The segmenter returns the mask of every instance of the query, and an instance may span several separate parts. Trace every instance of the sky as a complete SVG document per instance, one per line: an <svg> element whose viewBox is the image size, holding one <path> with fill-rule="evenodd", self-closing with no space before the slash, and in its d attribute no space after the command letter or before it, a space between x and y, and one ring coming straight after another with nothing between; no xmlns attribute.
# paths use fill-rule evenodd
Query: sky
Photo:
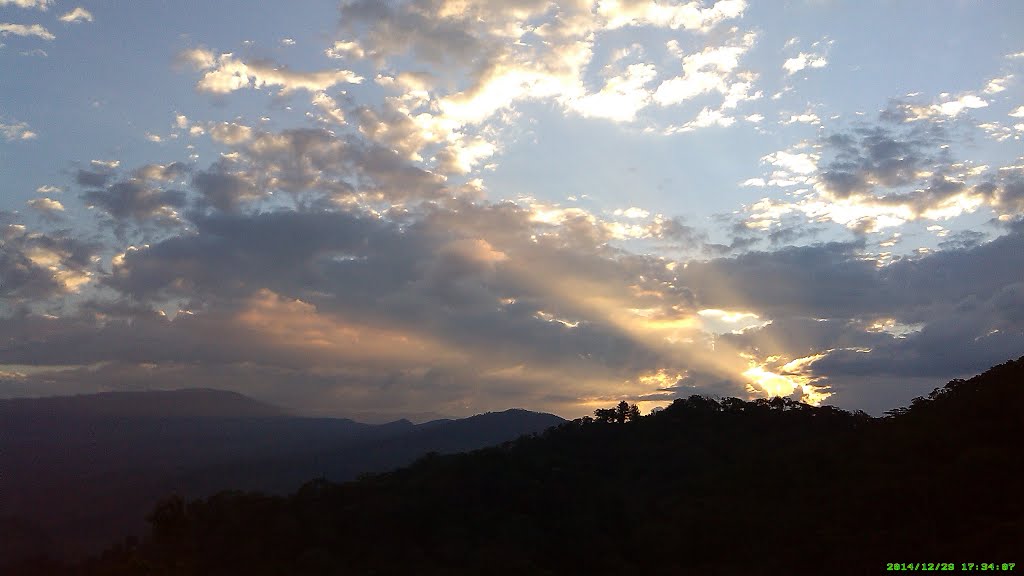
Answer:
<svg viewBox="0 0 1024 576"><path fill-rule="evenodd" d="M840 1L446 0L243 2L0 0L0 397L193 387L229 388L302 414L376 420L459 416L517 407L577 417L626 399L647 410L693 394L754 398L775 395L880 414L946 383L1024 353L1024 2Z"/></svg>

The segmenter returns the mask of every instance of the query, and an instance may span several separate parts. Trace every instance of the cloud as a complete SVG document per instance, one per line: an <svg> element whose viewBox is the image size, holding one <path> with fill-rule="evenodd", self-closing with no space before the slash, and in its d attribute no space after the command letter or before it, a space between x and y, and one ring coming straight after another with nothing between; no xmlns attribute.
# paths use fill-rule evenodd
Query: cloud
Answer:
<svg viewBox="0 0 1024 576"><path fill-rule="evenodd" d="M207 124L206 130L210 133L211 138L220 143L232 146L238 145L251 139L253 134L252 128L248 126L232 122L220 122Z"/></svg>
<svg viewBox="0 0 1024 576"><path fill-rule="evenodd" d="M91 327L66 342L53 337L7 345L7 361L28 362L46 346L52 362L85 363L92 361L157 364L160 371L201 373L199 365L219 374L245 366L262 382L298 382L304 373L342 397L381 400L386 380L425 391L439 385L454 397L494 403L496 393L539 401L556 381L571 403L603 395L612 381L626 382L636 397L660 394L644 376L662 371L707 375L702 382L730 382L726 390L791 389L814 398L830 392L849 395L834 364L849 350L884 349L901 337L886 326L924 324L923 335L939 312L975 298L998 310L1017 293L1006 287L1022 282L1024 237L1018 235L883 265L862 253L863 244L820 244L670 266L659 258L617 253L603 246L608 236L600 219L578 209L459 202L447 207L432 205L393 222L364 213L282 212L194 215L193 231L117 256L105 286L140 303L192 301L192 312L152 324L153 335L108 330L100 339ZM705 236L677 220L659 219L653 236L686 244L703 243ZM992 313L960 338L1015 327ZM1008 349L995 341L969 349L971 366ZM124 342L123 347L83 347L85 342ZM703 330L723 333L712 350ZM667 385L677 393L701 390ZM768 356L785 356L785 361L766 362ZM635 220L650 217L634 209ZM250 363L256 349L261 362Z"/></svg>
<svg viewBox="0 0 1024 576"><path fill-rule="evenodd" d="M90 269L97 246L68 237L65 233L45 234L28 231L24 226L7 224L0 229L0 275L4 280L0 285L0 294L14 310L16 305L42 301L55 296L77 292L92 279L93 274Z"/></svg>
<svg viewBox="0 0 1024 576"><path fill-rule="evenodd" d="M49 365L111 363L127 374L141 374L143 363L159 373L194 373L201 383L212 373L223 374L244 366L258 380L283 386L302 380L318 382L349 402L377 402L397 393L388 380L434 395L434 406L446 394L481 407L497 407L513 397L553 406L552 386L560 390L559 410L569 409L615 384L640 395L655 392L645 375L664 369L681 373L691 364L725 376L733 359L725 352L714 362L699 359L698 350L706 349L687 291L673 287L664 261L632 256L621 259L601 244L608 234L600 220L579 212L536 220L532 208L459 202L446 208L434 205L396 224L368 214L284 211L252 214L192 214L189 233L172 232L169 238L115 255L104 289L155 308L187 300L190 308L170 319L136 310L132 323L91 317L93 307L54 321L37 316L9 329L23 335L0 346L2 362L26 362L46 356ZM94 378L78 371L88 383ZM642 219L639 209L629 215Z"/></svg>
<svg viewBox="0 0 1024 576"><path fill-rule="evenodd" d="M808 110L800 114L790 114L788 118L781 121L781 125L788 125L796 123L804 123L814 125L820 125L821 121L817 114L810 110Z"/></svg>
<svg viewBox="0 0 1024 576"><path fill-rule="evenodd" d="M1012 73L1007 75L990 80L985 86L984 91L987 94L996 94L1006 90L1006 85L1013 77Z"/></svg>
<svg viewBox="0 0 1024 576"><path fill-rule="evenodd" d="M190 170L186 165L180 162L173 162L165 165L159 164L147 164L135 170L133 174L135 178L141 180L164 181L170 181L181 177Z"/></svg>
<svg viewBox="0 0 1024 576"><path fill-rule="evenodd" d="M145 180L136 179L118 181L100 190L90 190L80 196L88 207L99 208L120 225L130 222L137 224L151 223L163 227L179 224L179 219L176 209L183 207L187 201L183 191L164 190L150 186Z"/></svg>
<svg viewBox="0 0 1024 576"><path fill-rule="evenodd" d="M973 109L986 108L989 102L972 93L968 92L955 97L945 93L941 95L938 102L930 105L919 104L903 101L893 101L883 113L887 119L902 122L912 122L940 117L955 118L966 111Z"/></svg>
<svg viewBox="0 0 1024 576"><path fill-rule="evenodd" d="M801 214L812 222L834 222L858 233L868 233L898 226L913 220L947 220L978 211L987 206L1011 214L1019 208L1017 178L1004 169L994 173L985 166L974 166L954 160L949 131L939 116L906 123L897 104L881 111L876 124L861 122L852 129L827 135L815 143L806 143L804 147L767 156L762 161L776 168L766 177L746 179L745 185L762 185L775 187L812 186L795 197L782 199L767 198L746 207L746 226L771 232L788 215ZM809 161L796 166L797 154Z"/></svg>
<svg viewBox="0 0 1024 576"><path fill-rule="evenodd" d="M787 59L782 66L788 76L808 68L823 68L829 63L824 56L811 53L805 53L801 52L795 57Z"/></svg>
<svg viewBox="0 0 1024 576"><path fill-rule="evenodd" d="M27 25L8 23L0 23L0 36L5 36L12 35L26 37L37 37L46 40L52 40L56 37L42 26L38 24Z"/></svg>
<svg viewBox="0 0 1024 576"><path fill-rule="evenodd" d="M238 163L235 172L248 178L258 189L266 191L281 190L294 195L315 194L340 202L355 200L398 202L414 201L440 197L444 191L444 181L440 176L411 165L395 151L349 137L341 138L328 131L319 129L295 129L274 133L266 132L252 133L250 138L237 145Z"/></svg>
<svg viewBox="0 0 1024 576"><path fill-rule="evenodd" d="M1001 237L991 242L952 249L917 258L901 259L882 267L857 252L856 246L828 244L747 255L688 266L678 280L693 289L700 305L754 311L773 320L763 327L721 337L726 341L761 358L779 357L781 363L809 356L804 373L825 379L843 405L870 403L875 409L910 399L899 385L886 392L875 388L870 393L857 391L858 377L889 378L890 385L908 376L929 377L933 386L949 378L971 374L1013 355L1024 342L1024 276L1016 269L1024 239L1020 234ZM959 354L948 354L949 349L961 350Z"/></svg>
<svg viewBox="0 0 1024 576"><path fill-rule="evenodd" d="M79 169L76 171L75 178L76 183L85 187L104 187L110 179L114 177L115 171L120 165L120 161L108 161L92 160L90 163L90 169Z"/></svg>
<svg viewBox="0 0 1024 576"><path fill-rule="evenodd" d="M762 157L762 161L783 169L789 172L801 175L806 175L811 174L817 171L818 167L817 163L820 157L816 154L812 153L793 153L785 151L779 151Z"/></svg>
<svg viewBox="0 0 1024 576"><path fill-rule="evenodd" d="M36 198L28 201L27 205L34 210L40 213L44 218L51 219L57 218L60 213L64 212L64 206L58 201L48 198Z"/></svg>
<svg viewBox="0 0 1024 576"><path fill-rule="evenodd" d="M217 94L225 94L246 88L260 89L267 86L279 86L282 95L299 90L319 92L341 83L359 83L364 79L349 70L325 70L313 72L298 72L268 62L244 61L236 58L230 53L215 55L208 50L197 48L184 51L179 57L204 73L196 86L199 91Z"/></svg>
<svg viewBox="0 0 1024 576"><path fill-rule="evenodd" d="M33 8L46 11L51 3L52 5L52 0L0 0L0 6L11 5L21 8L29 9Z"/></svg>
<svg viewBox="0 0 1024 576"><path fill-rule="evenodd" d="M973 123L955 121L990 98L981 89L921 102L898 101L881 116L832 129L776 126L741 106L761 96L758 74L742 66L758 37L731 23L746 10L743 2L698 3L497 1L384 3L364 0L342 3L339 37L322 55L331 64L301 72L247 56L192 49L181 56L196 69L196 89L213 94L266 88L280 95L306 91L304 108L253 121L233 114L213 123L175 111L162 153L170 153L173 137L208 135L220 159L196 166L205 141L190 139L192 160L174 163L167 155L130 167L98 161L71 168L83 199L116 234L81 263L64 256L68 247L8 225L1 269L16 305L0 309L0 362L46 365L32 383L44 386L154 385L247 383L262 398L325 413L388 409L466 413L518 404L577 415L614 396L658 401L696 392L759 395L778 391L811 400L855 398L860 377L898 377L870 367L873 358L901 357L906 374L948 342L967 350L972 359L933 371L952 374L1014 346L1021 246L1011 223L1024 209L1024 187L1014 171L957 161L951 144ZM628 132L670 133L752 122L756 131L803 132L811 140L757 151L762 170L736 176L753 195L713 238L696 220L661 214L644 204L594 205L575 189L572 205L524 197L512 203L484 200L490 190L507 193L486 171L525 135L512 122L551 107L559 114L641 125ZM1000 239L962 234L946 220L987 207L998 210ZM815 47L786 51L789 75L825 65L826 53ZM775 120L821 125L821 104L797 105ZM943 230L867 235L914 220L943 221ZM857 240L799 246L827 229ZM355 74L348 65L375 82L344 94ZM269 129L305 112L306 128ZM352 99L367 90L378 102L368 107ZM691 105L681 116L651 106ZM45 303L76 288L80 297ZM918 239L938 252L914 252ZM666 51L677 68L661 70ZM126 230L143 237L128 247Z"/></svg>
<svg viewBox="0 0 1024 576"><path fill-rule="evenodd" d="M715 47L708 47L700 52L687 55L682 58L683 75L663 81L654 93L654 101L663 106L674 105L712 91L718 91L727 96L736 84L729 82L736 74L740 59L754 44L756 37L755 33L747 33L727 45ZM745 76L739 89L745 93L749 88L747 80L750 76ZM732 98L737 102L743 98L735 93ZM673 51L673 45L671 41L669 48Z"/></svg>
<svg viewBox="0 0 1024 576"><path fill-rule="evenodd" d="M609 78L601 90L573 101L571 105L573 109L585 117L603 118L619 122L628 122L634 120L638 111L647 106L651 98L650 93L645 89L645 85L653 81L657 75L657 69L651 64L633 64L628 67L623 75Z"/></svg>
<svg viewBox="0 0 1024 576"><path fill-rule="evenodd" d="M37 138L37 134L31 130L27 123L15 121L9 124L0 120L0 134L2 134L5 140L9 142L19 140L31 140Z"/></svg>
<svg viewBox="0 0 1024 576"><path fill-rule="evenodd" d="M655 100L657 71L652 62L624 62L625 57L642 55L642 47L634 44L614 48L612 57L602 73L604 81L594 86L584 74L593 61L596 37L630 25L706 32L718 23L742 15L744 2L725 1L706 8L695 3L668 7L646 2L608 2L597 4L575 3L553 4L538 0L509 4L493 2L446 3L427 9L415 4L384 5L364 0L342 3L342 31L349 37L336 43L324 53L333 58L371 60L377 69L411 68L403 62L416 61L416 74L378 75L377 83L401 95L386 98L381 107L358 107L360 132L415 162L430 163L442 174L463 175L476 168L503 143L500 131L518 101L548 101L584 117L631 123ZM700 90L719 90L723 96L723 108L730 109L744 101L761 97L753 88L756 74L737 71L731 61L748 49L754 35L731 31L726 46L709 45L704 52L687 57L684 69L702 72L711 85ZM325 113L320 120L341 123L342 116ZM672 83L663 88L661 99L667 100ZM339 110L325 101L322 110ZM201 58L213 67L211 54ZM718 124L729 123L724 114Z"/></svg>
<svg viewBox="0 0 1024 576"><path fill-rule="evenodd" d="M93 22L94 19L92 14L87 10L81 7L77 7L72 10L60 16L59 20L66 23L83 22Z"/></svg>
<svg viewBox="0 0 1024 576"><path fill-rule="evenodd" d="M244 363L265 377L288 370L295 382L310 370L355 390L342 397L380 400L387 393L381 378L395 378L404 385L441 395L452 386L460 398L484 385L491 389L478 401L499 402L500 395L543 396L556 381L570 398L595 394L595 384L644 372L659 356L631 336L644 322L667 322L654 315L653 296L631 296L636 290L622 283L634 273L607 275L617 265L596 255L588 262L565 251L553 237L535 248L527 235L525 214L502 207L480 209L465 205L471 214L442 211L401 231L378 219L341 214L287 212L197 219L195 235L185 235L117 256L108 285L144 301L188 293L194 302L206 301L207 307L166 320L92 326L80 321L75 329L52 325L47 357L51 363L89 363L99 361L157 363L160 371L200 363L213 371ZM630 299L648 318L627 312L618 321L634 318L639 324L626 332L602 320L601 314L616 312L597 301L580 301L571 282L563 287L536 285L535 271L521 269L531 259L543 267L562 267L563 279L615 285L604 296ZM27 361L45 352L27 339L1 353L5 361ZM582 317L594 317L573 327L546 318Z"/></svg>
<svg viewBox="0 0 1024 576"><path fill-rule="evenodd" d="M712 126L728 127L735 123L735 118L727 115L720 110L715 110L705 107L698 113L697 118L678 127L670 127L664 132L667 134L692 131L699 128L704 128Z"/></svg>
<svg viewBox="0 0 1024 576"><path fill-rule="evenodd" d="M192 185L211 206L223 211L235 211L244 203L264 197L266 193L260 193L253 184L243 175L231 173L226 165L220 164L206 170L197 172L192 179Z"/></svg>
<svg viewBox="0 0 1024 576"><path fill-rule="evenodd" d="M340 59L348 58L359 59L364 57L365 53L356 41L336 41L331 48L325 49L325 55L331 58Z"/></svg>
<svg viewBox="0 0 1024 576"><path fill-rule="evenodd" d="M606 28L615 29L630 26L653 26L661 28L695 30L704 32L708 31L723 21L740 17L746 9L746 2L742 0L720 0L706 9L696 2L675 5L663 4L648 0L603 0L598 3L597 14L607 21Z"/></svg>

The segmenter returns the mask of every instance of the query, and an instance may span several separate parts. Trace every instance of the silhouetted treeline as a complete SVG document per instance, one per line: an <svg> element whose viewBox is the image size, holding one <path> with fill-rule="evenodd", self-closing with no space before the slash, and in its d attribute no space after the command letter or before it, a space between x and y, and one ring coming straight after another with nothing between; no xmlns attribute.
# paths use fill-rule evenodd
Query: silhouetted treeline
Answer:
<svg viewBox="0 0 1024 576"><path fill-rule="evenodd" d="M410 467L344 484L313 480L288 498L232 491L188 502L174 496L161 501L150 514L151 534L140 542L124 543L66 573L84 574L766 574L877 574L893 562L967 562L1023 562L1024 540L1024 358L1020 358L966 381L956 380L881 419L779 398L751 401L690 396L651 416L637 417L628 404L493 448L460 455L423 457Z"/></svg>

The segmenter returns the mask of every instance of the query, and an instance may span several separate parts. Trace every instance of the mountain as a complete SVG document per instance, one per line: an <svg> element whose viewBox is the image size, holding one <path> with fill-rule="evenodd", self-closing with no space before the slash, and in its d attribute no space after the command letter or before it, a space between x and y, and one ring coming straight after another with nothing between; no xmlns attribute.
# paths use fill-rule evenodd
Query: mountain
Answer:
<svg viewBox="0 0 1024 576"><path fill-rule="evenodd" d="M145 528L144 516L156 499L169 493L198 498L229 488L285 494L316 476L336 481L350 480L363 473L384 471L410 463L427 452L448 453L479 448L543 430L564 421L554 415L512 411L416 426L405 419L375 426L346 419L291 417L281 410L236 393L211 390L181 390L83 395L71 397L0 400L0 454L3 460L0 486L0 563L45 551L59 558L73 558L95 551L125 534L141 534Z"/></svg>
<svg viewBox="0 0 1024 576"><path fill-rule="evenodd" d="M14 418L94 418L98 417L165 418L195 417L202 418L266 418L287 416L282 409L257 401L236 392L208 389L183 389L179 390L112 392L59 397L25 398L0 400L0 417L5 421Z"/></svg>
<svg viewBox="0 0 1024 576"><path fill-rule="evenodd" d="M340 484L321 479L308 483L288 497L229 490L204 499L164 498L151 509L149 536L138 542L125 542L74 568L73 573L90 575L140 573L209 574L801 574L874 574L894 569L975 571L1018 569L1024 536L1024 449L1024 358L1020 358L966 381L956 380L881 418L777 398L751 401L690 396L651 416L615 418L613 409L492 448L448 456L427 455L408 467ZM40 562L22 567L35 573L69 573L55 563Z"/></svg>

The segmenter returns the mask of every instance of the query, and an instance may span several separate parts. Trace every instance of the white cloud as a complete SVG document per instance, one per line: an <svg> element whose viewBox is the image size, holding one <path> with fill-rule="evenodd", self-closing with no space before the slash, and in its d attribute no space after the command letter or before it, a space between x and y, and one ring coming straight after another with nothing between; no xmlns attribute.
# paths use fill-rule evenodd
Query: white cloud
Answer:
<svg viewBox="0 0 1024 576"><path fill-rule="evenodd" d="M1014 76L1010 74L1002 77L993 79L988 82L984 90L985 94L994 94L1002 92L1006 90L1005 84Z"/></svg>
<svg viewBox="0 0 1024 576"><path fill-rule="evenodd" d="M497 145L479 136L467 138L458 133L449 144L446 149L437 155L439 169L443 172L461 174L468 174L481 162L493 156L497 151Z"/></svg>
<svg viewBox="0 0 1024 576"><path fill-rule="evenodd" d="M55 212L63 212L65 209L63 205L58 201L48 198L37 198L28 201L26 204L33 209L45 214L52 214Z"/></svg>
<svg viewBox="0 0 1024 576"><path fill-rule="evenodd" d="M201 91L219 94L224 94L247 88L259 89L266 86L280 86L280 93L287 93L297 90L306 90L312 92L319 92L340 83L359 83L364 79L349 70L325 70L313 72L298 72L264 63L247 63L227 53L216 56L206 49L193 49L182 53L181 58L205 73L197 84L197 88Z"/></svg>
<svg viewBox="0 0 1024 576"><path fill-rule="evenodd" d="M570 107L585 117L596 117L621 122L628 122L634 120L638 111L647 106L651 99L651 93L644 87L656 78L658 72L653 64L633 64L628 67L623 75L610 78L599 92L571 101Z"/></svg>
<svg viewBox="0 0 1024 576"><path fill-rule="evenodd" d="M35 192L42 194L48 194L59 193L64 192L62 188L50 185L42 185L37 188Z"/></svg>
<svg viewBox="0 0 1024 576"><path fill-rule="evenodd" d="M94 19L92 14L87 10L81 7L77 7L63 15L58 19L63 22L69 23L82 21L93 22Z"/></svg>
<svg viewBox="0 0 1024 576"><path fill-rule="evenodd" d="M0 6L13 5L18 7L27 9L32 8L43 10L46 11L53 0L0 0Z"/></svg>
<svg viewBox="0 0 1024 576"><path fill-rule="evenodd" d="M906 122L912 122L942 116L954 118L967 110L987 107L989 103L972 92L966 92L954 98L948 93L940 94L938 103L928 104L899 103L895 106L904 117Z"/></svg>
<svg viewBox="0 0 1024 576"><path fill-rule="evenodd" d="M805 123L815 125L821 124L820 119L813 111L809 110L805 112L797 115L790 115L788 119L782 121L783 126L795 123Z"/></svg>
<svg viewBox="0 0 1024 576"><path fill-rule="evenodd" d="M27 25L8 23L0 23L0 36L13 35L27 37L38 37L45 40L52 40L56 37L42 26L38 24Z"/></svg>
<svg viewBox="0 0 1024 576"><path fill-rule="evenodd" d="M680 132L688 132L700 128L704 128L714 126L729 127L735 122L735 118L726 115L720 110L715 110L705 107L701 111L696 118L680 127L671 127L666 130L666 134L670 134Z"/></svg>
<svg viewBox="0 0 1024 576"><path fill-rule="evenodd" d="M815 154L805 153L792 153L784 151L779 151L762 157L762 162L768 163L793 173L804 175L808 175L817 171L817 163L819 156Z"/></svg>
<svg viewBox="0 0 1024 576"><path fill-rule="evenodd" d="M38 135L30 129L27 123L14 121L16 122L9 124L0 121L0 133L6 141L25 140L35 139Z"/></svg>
<svg viewBox="0 0 1024 576"><path fill-rule="evenodd" d="M936 113L952 117L957 116L965 110L987 107L988 103L984 100L972 94L966 94L957 99L945 102L941 104L932 105L931 109Z"/></svg>
<svg viewBox="0 0 1024 576"><path fill-rule="evenodd" d="M616 216L620 216L631 219L636 219L647 218L651 214L647 211L637 207L631 207L625 210L621 209L617 209L612 213Z"/></svg>
<svg viewBox="0 0 1024 576"><path fill-rule="evenodd" d="M332 47L325 50L325 55L331 58L339 59L348 58L362 59L366 54L356 41L336 41Z"/></svg>
<svg viewBox="0 0 1024 576"><path fill-rule="evenodd" d="M746 8L746 2L742 0L721 0L710 7L703 9L697 1L677 5L640 0L603 0L598 3L597 14L607 20L606 29L615 29L628 26L654 26L664 28L706 31L723 21L741 16Z"/></svg>
<svg viewBox="0 0 1024 576"><path fill-rule="evenodd" d="M343 112L334 99L324 92L317 92L312 98L311 103L319 109L324 115L323 120L341 125L346 124L346 120Z"/></svg>
<svg viewBox="0 0 1024 576"><path fill-rule="evenodd" d="M1024 104L1011 111L1008 115L1012 117L1024 118Z"/></svg>
<svg viewBox="0 0 1024 576"><path fill-rule="evenodd" d="M826 66L828 62L824 56L810 53L805 53L801 52L796 57L787 59L781 67L786 71L787 75L792 75L807 68L821 68Z"/></svg>
<svg viewBox="0 0 1024 576"><path fill-rule="evenodd" d="M736 44L706 48L701 52L688 55L683 58L683 75L666 80L660 84L654 95L654 101L663 106L677 104L703 94L716 90L727 95L730 109L740 101L760 97L760 92L751 98L746 94L752 86L752 76L746 76L741 83L730 84L729 80L739 65L739 60L753 45L756 38L755 34L747 33Z"/></svg>
<svg viewBox="0 0 1024 576"><path fill-rule="evenodd" d="M253 135L253 131L250 127L240 124L228 122L219 122L206 125L212 139L220 143L232 146L250 140Z"/></svg>

